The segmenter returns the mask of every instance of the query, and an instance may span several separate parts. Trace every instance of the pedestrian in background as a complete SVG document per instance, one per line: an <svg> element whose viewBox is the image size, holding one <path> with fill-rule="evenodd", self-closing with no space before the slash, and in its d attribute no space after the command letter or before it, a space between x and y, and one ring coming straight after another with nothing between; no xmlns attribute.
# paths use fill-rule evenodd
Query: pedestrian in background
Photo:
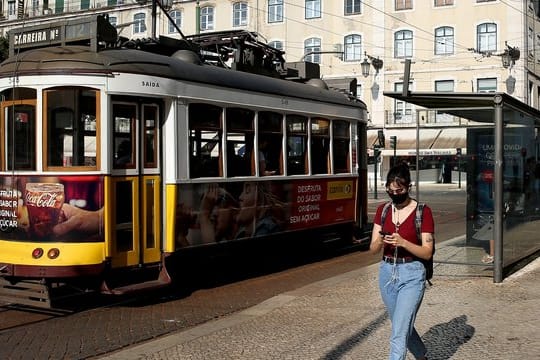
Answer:
<svg viewBox="0 0 540 360"><path fill-rule="evenodd" d="M432 256L433 246L434 223L431 209L424 205L421 226L421 239L418 239L415 220L418 202L410 197L411 181L410 171L406 164L398 164L390 169L387 176L386 190L392 202L388 216L385 216L384 224L381 223L382 214L385 203L379 206L375 215L370 247L370 251L377 253L383 250L383 258L379 268L379 286L382 299L386 307L391 320L392 328L390 340L390 360L405 360L408 348L416 359L427 359L427 349L414 327L416 316L424 295L426 274L424 266L420 259L428 259Z"/></svg>

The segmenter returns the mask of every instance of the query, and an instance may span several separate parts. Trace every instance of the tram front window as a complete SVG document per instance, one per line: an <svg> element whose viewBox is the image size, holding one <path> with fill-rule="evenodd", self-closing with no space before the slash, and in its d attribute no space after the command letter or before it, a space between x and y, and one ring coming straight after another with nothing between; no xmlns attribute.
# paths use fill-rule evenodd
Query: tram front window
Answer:
<svg viewBox="0 0 540 360"><path fill-rule="evenodd" d="M16 88L3 91L1 95L2 99L1 103L1 117L3 126L0 126L2 133L0 139L3 139L2 146L1 166L2 170L36 170L36 118L35 114L36 92L34 89L22 88Z"/></svg>
<svg viewBox="0 0 540 360"><path fill-rule="evenodd" d="M51 90L45 91L45 102L47 111L46 124L46 137L45 142L47 150L46 155L46 163L48 167L95 167L97 163L96 154L96 131L97 121L96 117L97 101L97 91L88 89L73 88L69 89Z"/></svg>

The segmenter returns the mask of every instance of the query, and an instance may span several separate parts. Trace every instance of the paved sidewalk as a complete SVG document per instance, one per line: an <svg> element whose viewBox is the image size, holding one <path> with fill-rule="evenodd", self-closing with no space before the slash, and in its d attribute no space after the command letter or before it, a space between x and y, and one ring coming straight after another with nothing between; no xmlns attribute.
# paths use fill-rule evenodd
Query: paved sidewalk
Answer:
<svg viewBox="0 0 540 360"><path fill-rule="evenodd" d="M325 359L386 359L388 355L388 342L390 324L379 295L377 281L378 263L297 289L272 298L256 306L220 319L113 353L100 359L181 359L222 360ZM469 276L463 269L463 265L437 264L435 270L434 285L428 289L417 318L416 327L428 347L430 359L483 360L540 359L540 276L540 258L496 285L489 276Z"/></svg>

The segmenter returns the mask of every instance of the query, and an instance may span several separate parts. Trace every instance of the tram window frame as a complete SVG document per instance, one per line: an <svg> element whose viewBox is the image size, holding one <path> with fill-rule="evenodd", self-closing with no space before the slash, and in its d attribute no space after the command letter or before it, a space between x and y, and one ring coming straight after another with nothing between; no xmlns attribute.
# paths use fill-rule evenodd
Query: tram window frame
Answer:
<svg viewBox="0 0 540 360"><path fill-rule="evenodd" d="M334 174L341 173L351 173L350 146L350 122L343 120L332 120L332 162ZM344 125L343 129L339 128Z"/></svg>
<svg viewBox="0 0 540 360"><path fill-rule="evenodd" d="M331 141L330 132L331 121L328 119L315 117L310 120L310 154L311 174L330 174L330 139ZM321 159L326 159L326 161L321 161Z"/></svg>
<svg viewBox="0 0 540 360"><path fill-rule="evenodd" d="M1 107L2 109L1 134L1 169L10 171L15 170L36 170L36 115L35 100L16 100L14 101L2 101Z"/></svg>
<svg viewBox="0 0 540 360"><path fill-rule="evenodd" d="M226 177L251 176L255 175L254 169L252 165L252 157L254 146L254 122L256 113L252 110L241 108L227 108L225 113L226 117L226 159Z"/></svg>
<svg viewBox="0 0 540 360"><path fill-rule="evenodd" d="M258 134L258 144L257 148L258 152L258 172L259 176L278 175L283 175L283 125L284 115L280 113L269 111L259 111L257 115L258 126L257 130ZM264 166L261 160L261 154L264 154ZM261 146L266 148L261 148Z"/></svg>
<svg viewBox="0 0 540 360"><path fill-rule="evenodd" d="M138 108L136 103L112 103L112 116L113 138L114 153L113 166L116 169L132 169L136 168L135 148L137 131L136 130L136 120L138 117Z"/></svg>
<svg viewBox="0 0 540 360"><path fill-rule="evenodd" d="M43 169L47 171L66 171L97 170L99 162L100 147L99 128L100 90L84 87L56 87L43 90L43 127L44 131L43 146ZM94 142L94 156L87 156L87 144ZM69 157L66 144L66 139L68 146L71 139L71 157ZM66 126L66 121L71 123Z"/></svg>
<svg viewBox="0 0 540 360"><path fill-rule="evenodd" d="M287 175L305 175L309 173L308 158L308 117L299 115L286 115L286 132L287 140L286 138L287 148Z"/></svg>
<svg viewBox="0 0 540 360"><path fill-rule="evenodd" d="M157 150L158 139L157 132L158 134L159 114L159 106L152 104L143 104L143 121L142 123L144 127L143 131L144 137L143 141L144 151L144 160L143 158L145 168L158 168ZM153 119L149 119L149 114L152 115ZM152 114L149 111L151 108Z"/></svg>
<svg viewBox="0 0 540 360"><path fill-rule="evenodd" d="M190 103L188 106L188 122L189 132L188 136L189 146L189 162L190 178L219 177L223 177L223 170L222 161L223 153L222 149L223 127L223 108L218 106L206 103ZM208 155L203 154L203 149Z"/></svg>

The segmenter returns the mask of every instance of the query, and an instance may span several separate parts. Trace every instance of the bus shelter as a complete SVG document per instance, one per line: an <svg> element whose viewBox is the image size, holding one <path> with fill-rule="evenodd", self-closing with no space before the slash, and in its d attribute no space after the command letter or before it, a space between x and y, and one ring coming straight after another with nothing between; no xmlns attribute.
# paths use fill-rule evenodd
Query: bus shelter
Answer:
<svg viewBox="0 0 540 360"><path fill-rule="evenodd" d="M474 245L491 243L493 248L493 281L499 283L516 266L540 250L540 197L540 148L539 144L540 112L505 93L448 93L426 92L384 92L385 96L470 120L469 124L466 128L466 151L460 160L466 164L467 178L467 201L465 239L466 245ZM423 134L417 130L417 143Z"/></svg>

